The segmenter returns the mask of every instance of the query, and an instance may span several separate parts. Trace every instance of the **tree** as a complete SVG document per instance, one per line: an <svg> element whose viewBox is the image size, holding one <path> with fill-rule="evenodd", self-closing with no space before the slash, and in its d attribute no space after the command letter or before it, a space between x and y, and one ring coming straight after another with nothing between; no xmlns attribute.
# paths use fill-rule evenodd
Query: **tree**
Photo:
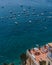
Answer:
<svg viewBox="0 0 52 65"><path fill-rule="evenodd" d="M3 63L2 65L9 65L7 63Z"/></svg>
<svg viewBox="0 0 52 65"><path fill-rule="evenodd" d="M9 65L14 65L14 63L10 63Z"/></svg>
<svg viewBox="0 0 52 65"><path fill-rule="evenodd" d="M26 61L28 57L27 57L26 53L22 53L20 56L20 57L22 64L22 65L26 65Z"/></svg>
<svg viewBox="0 0 52 65"><path fill-rule="evenodd" d="M40 61L40 65L46 65L46 61Z"/></svg>

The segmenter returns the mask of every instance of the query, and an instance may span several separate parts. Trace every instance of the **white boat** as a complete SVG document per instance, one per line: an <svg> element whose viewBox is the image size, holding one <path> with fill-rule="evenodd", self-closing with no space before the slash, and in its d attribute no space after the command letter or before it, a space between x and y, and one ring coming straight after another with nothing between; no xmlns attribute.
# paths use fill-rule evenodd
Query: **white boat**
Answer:
<svg viewBox="0 0 52 65"><path fill-rule="evenodd" d="M52 18L52 16L47 16L47 18Z"/></svg>
<svg viewBox="0 0 52 65"><path fill-rule="evenodd" d="M29 20L29 24L30 23L33 21Z"/></svg>
<svg viewBox="0 0 52 65"><path fill-rule="evenodd" d="M44 13L41 13L41 15L44 15Z"/></svg>
<svg viewBox="0 0 52 65"><path fill-rule="evenodd" d="M15 24L18 24L18 22L15 22Z"/></svg>

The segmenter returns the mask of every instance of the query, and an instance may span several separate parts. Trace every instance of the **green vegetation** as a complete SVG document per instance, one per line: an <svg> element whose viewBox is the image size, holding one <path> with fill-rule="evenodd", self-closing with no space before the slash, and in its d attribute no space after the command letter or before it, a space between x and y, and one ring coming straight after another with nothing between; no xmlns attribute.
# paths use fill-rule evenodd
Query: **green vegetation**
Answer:
<svg viewBox="0 0 52 65"><path fill-rule="evenodd" d="M46 61L40 61L40 65L46 65Z"/></svg>
<svg viewBox="0 0 52 65"><path fill-rule="evenodd" d="M14 65L14 63L8 63L10 64L4 63L1 65Z"/></svg>
<svg viewBox="0 0 52 65"><path fill-rule="evenodd" d="M7 63L3 63L2 65L9 65Z"/></svg>
<svg viewBox="0 0 52 65"><path fill-rule="evenodd" d="M22 53L20 56L21 62L22 65L26 65L26 61L28 57L27 57L26 53Z"/></svg>

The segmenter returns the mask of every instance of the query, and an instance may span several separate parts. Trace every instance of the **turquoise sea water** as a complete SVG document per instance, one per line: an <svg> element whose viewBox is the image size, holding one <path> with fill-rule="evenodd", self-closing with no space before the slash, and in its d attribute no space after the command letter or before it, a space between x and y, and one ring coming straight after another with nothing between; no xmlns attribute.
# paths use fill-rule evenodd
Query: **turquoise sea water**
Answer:
<svg viewBox="0 0 52 65"><path fill-rule="evenodd" d="M13 6L9 7L7 6L3 8L0 7L0 64L4 63L2 62L8 62L6 63L13 62L16 64L14 65L20 65L20 61L19 58L20 54L24 52L29 48L35 47L37 43L38 44L41 46L48 43L48 42L52 42L52 18L48 18L48 16L52 16L52 11L51 7L45 8L47 7L41 8L43 7L30 7L30 8L27 6L22 7L18 6ZM26 10L26 14L24 14L23 9ZM41 13L44 13L44 15L41 15ZM13 19L10 17L15 17ZM18 22L18 24L14 23L17 22ZM12 11L12 13L9 12ZM30 19L31 22L29 22ZM33 15L34 14L36 15Z"/></svg>

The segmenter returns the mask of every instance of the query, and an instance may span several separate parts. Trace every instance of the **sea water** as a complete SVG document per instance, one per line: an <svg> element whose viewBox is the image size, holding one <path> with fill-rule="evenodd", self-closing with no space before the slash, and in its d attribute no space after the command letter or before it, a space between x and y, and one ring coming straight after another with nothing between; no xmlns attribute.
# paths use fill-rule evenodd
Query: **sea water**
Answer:
<svg viewBox="0 0 52 65"><path fill-rule="evenodd" d="M48 16L52 16L52 13L51 14L48 12L52 12L52 10L50 6L50 9L49 7L47 8L43 7L45 8L40 7L33 7L30 8L27 6L22 7L18 6L13 6L9 7L7 6L3 8L0 7L0 64L4 63L5 61L7 63L14 62L15 65L20 65L20 54L24 52L28 49L31 48L33 48L37 45L35 44L39 44L41 46L48 43L48 42L52 42L52 18L48 18ZM25 15L23 9L24 9L29 13L26 14ZM41 15L41 13L44 13L44 15ZM14 18L11 18L11 16L14 16ZM34 8L36 9L33 11ZM16 22L19 24L14 23ZM12 13L9 12L12 11ZM32 14L34 13L35 15ZM17 15L12 15L15 14ZM29 22L30 21L32 22Z"/></svg>

